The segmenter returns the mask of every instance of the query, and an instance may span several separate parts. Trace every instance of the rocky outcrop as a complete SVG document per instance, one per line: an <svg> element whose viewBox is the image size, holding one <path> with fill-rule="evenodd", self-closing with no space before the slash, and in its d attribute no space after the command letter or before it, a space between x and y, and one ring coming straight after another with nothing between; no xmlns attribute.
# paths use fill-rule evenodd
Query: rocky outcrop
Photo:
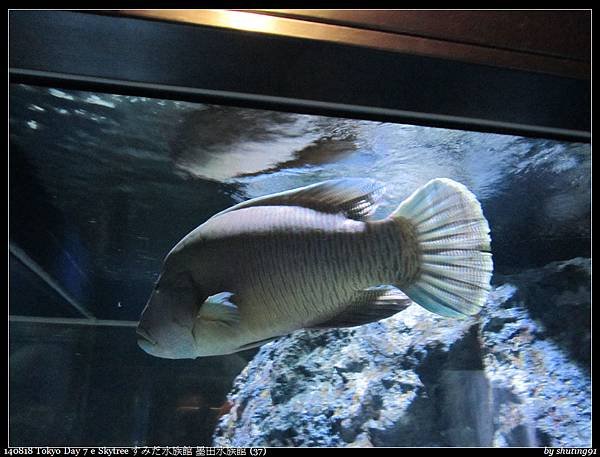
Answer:
<svg viewBox="0 0 600 457"><path fill-rule="evenodd" d="M499 277L483 312L474 319L449 320L434 315L415 305L388 319L360 327L319 331L301 331L264 346L236 380L229 398L234 407L221 420L213 437L217 446L589 446L591 439L591 400L589 363L590 319L590 259L573 259L509 277Z"/></svg>

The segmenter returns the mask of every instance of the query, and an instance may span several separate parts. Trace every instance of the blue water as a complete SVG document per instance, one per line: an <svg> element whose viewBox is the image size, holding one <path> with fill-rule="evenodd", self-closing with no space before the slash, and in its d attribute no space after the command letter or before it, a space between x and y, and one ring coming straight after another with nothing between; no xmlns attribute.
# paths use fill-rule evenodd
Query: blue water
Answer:
<svg viewBox="0 0 600 457"><path fill-rule="evenodd" d="M385 183L388 192L375 217L384 217L418 187L435 177L448 177L467 185L480 200L491 227L496 274L508 274L560 260L590 256L591 145L503 135L208 105L186 102L15 85L10 87L10 252L24 252L31 263L53 280L68 297L98 319L132 322L137 320L157 276L164 256L179 239L218 211L246 199L338 177L369 176ZM84 317L15 255L10 257L10 315L32 317ZM99 441L106 435L109 445L140 442L161 435L153 412L142 406L151 393L140 389L137 380L127 379L122 395L136 398L136 416L115 432L116 426L105 425L106 434L75 426L63 440ZM87 369L87 376L102 377L99 365L111 370L119 361L108 356L118 342L129 345L127 337L115 336L109 328L96 331L81 353L100 358L84 365L72 353L81 343L78 336L63 336L74 345L65 350L75 361L70 370ZM214 388L202 390L214 399L198 401L200 411L219 406L233 378L253 354L215 361ZM84 407L109 423L113 414L97 404L113 386L100 383ZM16 347L36 335L36 324L28 324L26 330L15 329ZM54 345L56 333L44 327L43 336ZM53 435L51 423L41 434L41 442ZM206 437L215 421L205 417ZM142 376L146 367L142 362L135 376ZM132 376L119 367L117 376ZM161 367L155 360L146 362L156 369ZM127 358L138 348L126 348ZM163 362L177 368L179 362ZM20 401L32 401L25 393Z"/></svg>

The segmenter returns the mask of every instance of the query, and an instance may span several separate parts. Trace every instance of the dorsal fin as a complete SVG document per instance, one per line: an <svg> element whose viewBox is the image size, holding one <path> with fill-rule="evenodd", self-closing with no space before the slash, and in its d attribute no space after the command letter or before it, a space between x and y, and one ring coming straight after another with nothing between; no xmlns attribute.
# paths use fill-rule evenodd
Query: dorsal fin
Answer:
<svg viewBox="0 0 600 457"><path fill-rule="evenodd" d="M213 216L216 217L225 213L254 206L299 206L333 214L341 213L349 218L357 220L364 220L374 213L381 198L386 190L383 183L367 178L344 178L340 179L330 180L299 188L255 198L235 205Z"/></svg>

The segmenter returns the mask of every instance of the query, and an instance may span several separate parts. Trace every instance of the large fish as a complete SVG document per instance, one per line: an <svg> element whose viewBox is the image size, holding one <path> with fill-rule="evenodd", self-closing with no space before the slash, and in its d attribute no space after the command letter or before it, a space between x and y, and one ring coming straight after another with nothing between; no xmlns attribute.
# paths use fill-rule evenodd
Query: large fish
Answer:
<svg viewBox="0 0 600 457"><path fill-rule="evenodd" d="M183 238L165 258L163 269L141 317L137 332L139 346L151 355L168 358L191 358L232 353L254 347L298 329L356 326L388 317L406 308L412 300L432 312L449 317L460 317L477 314L486 301L492 270L489 227L476 198L465 186L449 179L435 179L418 189L384 220L368 220L384 192L382 184L370 179L339 179L249 200L218 213Z"/></svg>

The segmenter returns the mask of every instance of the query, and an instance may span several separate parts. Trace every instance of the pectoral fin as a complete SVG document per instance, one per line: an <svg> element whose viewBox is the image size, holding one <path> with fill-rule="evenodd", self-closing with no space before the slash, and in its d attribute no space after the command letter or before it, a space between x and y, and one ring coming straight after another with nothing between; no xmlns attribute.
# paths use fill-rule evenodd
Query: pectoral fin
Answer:
<svg viewBox="0 0 600 457"><path fill-rule="evenodd" d="M347 307L339 314L330 320L312 326L309 328L325 328L348 327L357 326L376 321L389 317L405 309L411 304L411 300L404 294L397 289L390 287L383 287L381 288L368 289L357 292L354 298L349 302Z"/></svg>
<svg viewBox="0 0 600 457"><path fill-rule="evenodd" d="M229 292L223 292L210 296L204 301L200 307L197 315L197 319L207 322L213 322L232 327L238 325L240 321L240 316L238 308L231 300L233 293Z"/></svg>
<svg viewBox="0 0 600 457"><path fill-rule="evenodd" d="M374 213L385 191L383 183L367 178L345 178L331 180L274 194L267 195L249 200L238 204L219 213L212 217L217 217L225 213L254 206L299 206L333 214L341 213L349 218L357 220L364 220Z"/></svg>

